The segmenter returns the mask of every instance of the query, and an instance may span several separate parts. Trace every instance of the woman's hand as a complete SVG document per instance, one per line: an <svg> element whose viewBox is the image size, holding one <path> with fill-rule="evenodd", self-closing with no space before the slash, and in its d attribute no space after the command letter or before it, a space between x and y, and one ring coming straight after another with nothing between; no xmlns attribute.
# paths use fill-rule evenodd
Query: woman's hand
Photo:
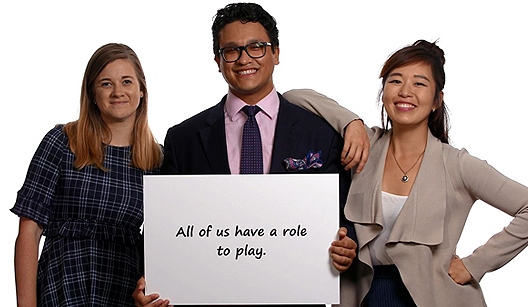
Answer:
<svg viewBox="0 0 528 307"><path fill-rule="evenodd" d="M462 261L458 256L454 255L452 259L451 260L450 267L448 271L449 276L457 283L463 285L471 281L473 278L470 273L465 266Z"/></svg>
<svg viewBox="0 0 528 307"><path fill-rule="evenodd" d="M363 123L361 120L354 120L347 125L345 129L343 149L341 155L341 161L347 171L357 165L356 172L357 173L361 172L367 162L370 146L370 142Z"/></svg>
<svg viewBox="0 0 528 307"><path fill-rule="evenodd" d="M159 294L153 294L145 295L144 291L146 286L146 282L143 276L137 282L137 284L132 296L134 298L135 306L138 307L148 306L151 307L165 307L169 306L169 300L159 299Z"/></svg>

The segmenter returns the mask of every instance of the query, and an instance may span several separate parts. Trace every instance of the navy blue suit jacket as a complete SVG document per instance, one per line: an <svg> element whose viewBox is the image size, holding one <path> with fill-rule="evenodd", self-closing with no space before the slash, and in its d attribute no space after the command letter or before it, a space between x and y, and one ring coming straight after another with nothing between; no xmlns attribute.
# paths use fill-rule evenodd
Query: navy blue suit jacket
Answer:
<svg viewBox="0 0 528 307"><path fill-rule="evenodd" d="M273 147L270 173L279 174L293 172L286 170L282 162L286 158L302 158L311 150L315 152L321 150L322 167L318 169L311 169L298 172L309 173L339 173L340 183L341 226L347 227L349 236L357 242L353 225L344 218L343 211L351 180L349 172L345 171L340 162L340 155L343 145L343 141L340 135L325 121L319 117L301 108L290 103L279 94L280 102ZM224 106L227 96L224 96L220 103L170 128L167 133L164 145L165 155L161 173L168 174L230 174L227 150L225 130Z"/></svg>

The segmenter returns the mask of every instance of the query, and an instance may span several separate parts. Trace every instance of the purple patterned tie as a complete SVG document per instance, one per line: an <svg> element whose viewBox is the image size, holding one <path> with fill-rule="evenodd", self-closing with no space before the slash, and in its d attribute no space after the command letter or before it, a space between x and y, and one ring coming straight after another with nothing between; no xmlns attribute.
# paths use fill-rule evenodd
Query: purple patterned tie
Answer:
<svg viewBox="0 0 528 307"><path fill-rule="evenodd" d="M255 115L262 109L256 106L246 106L241 109L248 117L248 118L244 125L242 139L240 174L263 174L262 146L261 141L261 137L258 125L255 119Z"/></svg>

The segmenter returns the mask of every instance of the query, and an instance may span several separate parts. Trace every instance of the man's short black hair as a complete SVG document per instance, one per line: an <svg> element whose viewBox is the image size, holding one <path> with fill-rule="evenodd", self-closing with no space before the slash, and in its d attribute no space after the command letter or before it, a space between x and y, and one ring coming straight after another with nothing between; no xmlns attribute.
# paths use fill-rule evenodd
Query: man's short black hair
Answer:
<svg viewBox="0 0 528 307"><path fill-rule="evenodd" d="M237 21L244 23L253 22L259 22L265 29L272 45L272 49L273 53L279 44L277 23L273 16L272 16L259 5L254 3L232 3L218 10L216 15L215 15L212 27L213 41L213 49L215 56L219 56L219 32L228 24Z"/></svg>

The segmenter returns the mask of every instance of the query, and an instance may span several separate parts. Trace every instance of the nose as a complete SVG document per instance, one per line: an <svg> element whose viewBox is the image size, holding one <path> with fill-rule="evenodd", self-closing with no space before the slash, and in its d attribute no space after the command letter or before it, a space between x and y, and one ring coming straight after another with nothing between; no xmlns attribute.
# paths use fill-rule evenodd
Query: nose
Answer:
<svg viewBox="0 0 528 307"><path fill-rule="evenodd" d="M120 97L124 95L124 89L122 84L118 83L113 88L112 95L118 97Z"/></svg>
<svg viewBox="0 0 528 307"><path fill-rule="evenodd" d="M400 90L399 95L402 97L407 97L412 96L413 93L411 84L407 82L404 82L401 87Z"/></svg>
<svg viewBox="0 0 528 307"><path fill-rule="evenodd" d="M252 59L249 55L247 51L248 50L241 50L241 54L239 59L238 62L242 64L246 64L251 63Z"/></svg>

